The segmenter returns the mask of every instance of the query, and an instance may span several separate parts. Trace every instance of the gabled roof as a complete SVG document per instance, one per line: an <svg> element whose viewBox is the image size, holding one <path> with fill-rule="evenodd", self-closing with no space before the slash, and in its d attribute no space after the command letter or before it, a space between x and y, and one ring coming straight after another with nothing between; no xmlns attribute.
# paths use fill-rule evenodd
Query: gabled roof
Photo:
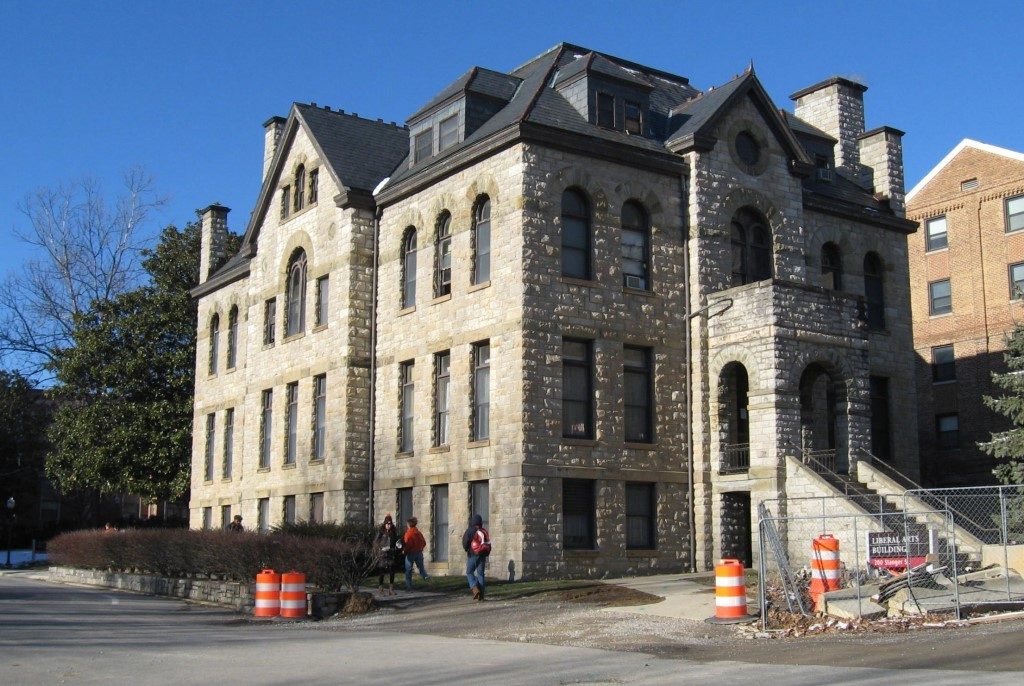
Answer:
<svg viewBox="0 0 1024 686"><path fill-rule="evenodd" d="M1024 153L1019 152L969 139L963 139L907 193L906 199L907 203L921 190L938 175L940 171L944 168L962 151L967 148L971 148L1017 161L1024 161Z"/></svg>
<svg viewBox="0 0 1024 686"><path fill-rule="evenodd" d="M434 97L425 105L408 117L407 121L412 123L443 103L465 92L470 92L505 101L511 100L522 79L515 76L480 67L473 67L453 82Z"/></svg>

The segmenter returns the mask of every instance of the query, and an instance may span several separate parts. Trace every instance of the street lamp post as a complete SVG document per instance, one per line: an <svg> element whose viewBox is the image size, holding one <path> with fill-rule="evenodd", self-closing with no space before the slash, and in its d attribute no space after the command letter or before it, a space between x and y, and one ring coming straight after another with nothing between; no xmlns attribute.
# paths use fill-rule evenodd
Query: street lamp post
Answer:
<svg viewBox="0 0 1024 686"><path fill-rule="evenodd" d="M7 551L5 568L10 569L12 568L11 557L11 549L13 525L14 509L16 504L15 499L12 495L6 502L6 508L8 512L7 541Z"/></svg>

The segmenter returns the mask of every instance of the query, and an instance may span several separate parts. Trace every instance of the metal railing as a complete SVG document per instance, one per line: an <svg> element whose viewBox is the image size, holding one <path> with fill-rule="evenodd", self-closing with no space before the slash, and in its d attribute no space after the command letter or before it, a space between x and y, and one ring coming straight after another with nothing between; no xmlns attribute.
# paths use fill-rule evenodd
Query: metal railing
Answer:
<svg viewBox="0 0 1024 686"><path fill-rule="evenodd" d="M750 443L741 443L737 444L726 444L721 447L721 460L719 474L743 473L749 471L750 461Z"/></svg>

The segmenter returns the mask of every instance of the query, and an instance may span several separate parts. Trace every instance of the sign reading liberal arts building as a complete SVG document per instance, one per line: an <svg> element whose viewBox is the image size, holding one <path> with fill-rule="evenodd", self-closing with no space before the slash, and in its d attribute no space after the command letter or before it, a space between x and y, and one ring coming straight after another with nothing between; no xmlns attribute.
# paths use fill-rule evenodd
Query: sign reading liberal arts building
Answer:
<svg viewBox="0 0 1024 686"><path fill-rule="evenodd" d="M904 569L923 564L929 551L929 540L916 533L904 534L885 532L868 532L867 536L869 565L876 568L895 569Z"/></svg>

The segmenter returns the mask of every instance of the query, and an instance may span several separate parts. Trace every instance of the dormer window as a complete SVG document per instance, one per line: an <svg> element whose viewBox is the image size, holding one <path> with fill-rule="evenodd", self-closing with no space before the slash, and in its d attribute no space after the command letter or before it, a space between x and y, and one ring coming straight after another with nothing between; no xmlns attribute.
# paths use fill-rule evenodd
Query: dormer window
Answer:
<svg viewBox="0 0 1024 686"><path fill-rule="evenodd" d="M832 170L830 160L826 155L817 154L819 155L815 155L815 161L817 180L827 182L832 180Z"/></svg>
<svg viewBox="0 0 1024 686"><path fill-rule="evenodd" d="M597 95L597 125L606 128L615 128L615 99L612 94L598 92Z"/></svg>
<svg viewBox="0 0 1024 686"><path fill-rule="evenodd" d="M433 144L432 129L428 128L414 137L414 163L417 163L429 157L433 154Z"/></svg>
<svg viewBox="0 0 1024 686"><path fill-rule="evenodd" d="M642 123L642 110L640 105L636 102L627 100L624 105L624 124L626 133L636 135L642 135L643 130Z"/></svg>
<svg viewBox="0 0 1024 686"><path fill-rule="evenodd" d="M439 152L450 147L458 142L458 115L455 114L441 121L439 127Z"/></svg>

